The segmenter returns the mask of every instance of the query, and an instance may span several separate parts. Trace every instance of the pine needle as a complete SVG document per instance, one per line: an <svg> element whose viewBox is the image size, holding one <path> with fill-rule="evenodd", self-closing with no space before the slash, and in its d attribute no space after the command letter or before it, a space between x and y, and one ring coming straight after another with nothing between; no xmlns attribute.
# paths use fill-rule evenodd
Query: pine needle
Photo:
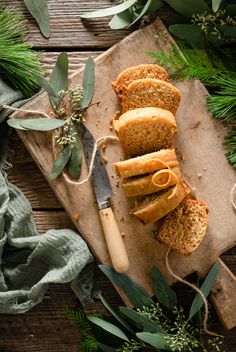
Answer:
<svg viewBox="0 0 236 352"><path fill-rule="evenodd" d="M231 132L230 134L225 137L224 141L224 145L228 151L226 154L225 153L227 159L234 169L236 169L236 132Z"/></svg>
<svg viewBox="0 0 236 352"><path fill-rule="evenodd" d="M35 51L33 51L31 45L23 41L23 38L26 32L26 24L21 15L10 8L0 8L0 75L16 89L22 91L25 96L28 97L35 93L38 87L37 77L42 75L43 71L40 65L39 54Z"/></svg>

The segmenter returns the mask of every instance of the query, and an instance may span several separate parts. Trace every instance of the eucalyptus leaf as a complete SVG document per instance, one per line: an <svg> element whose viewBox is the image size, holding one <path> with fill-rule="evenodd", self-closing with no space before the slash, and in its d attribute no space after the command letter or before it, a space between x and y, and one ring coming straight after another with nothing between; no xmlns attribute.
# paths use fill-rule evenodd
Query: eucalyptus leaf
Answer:
<svg viewBox="0 0 236 352"><path fill-rule="evenodd" d="M236 16L236 4L230 4L226 6L225 5L225 9L226 13L230 15L231 16Z"/></svg>
<svg viewBox="0 0 236 352"><path fill-rule="evenodd" d="M94 324L100 327L111 334L125 341L129 341L128 337L123 333L123 331L113 324L103 319L93 316L87 316L87 319Z"/></svg>
<svg viewBox="0 0 236 352"><path fill-rule="evenodd" d="M132 321L132 323L140 329L144 331L153 333L154 332L162 332L162 330L160 326L150 320L134 310L126 307L121 307L119 308L122 314Z"/></svg>
<svg viewBox="0 0 236 352"><path fill-rule="evenodd" d="M10 127L21 130L28 130L22 126L21 123L26 120L20 119L10 119L6 121L8 122L7 123Z"/></svg>
<svg viewBox="0 0 236 352"><path fill-rule="evenodd" d="M167 344L165 337L166 334L155 332L157 333L142 332L140 332L136 334L137 337L146 343L147 343L153 347L157 348L158 349L171 350L171 349Z"/></svg>
<svg viewBox="0 0 236 352"><path fill-rule="evenodd" d="M160 272L156 266L152 270L152 279L154 292L159 302L166 307L172 310L177 306L177 297L175 293L168 284L165 279L161 272Z"/></svg>
<svg viewBox="0 0 236 352"><path fill-rule="evenodd" d="M99 267L108 278L114 283L122 289L126 294L135 307L141 308L141 307L150 305L154 303L150 296L148 294L145 290L126 275L117 272L111 268L104 265L99 265Z"/></svg>
<svg viewBox="0 0 236 352"><path fill-rule="evenodd" d="M69 160L67 164L67 169L68 173L72 179L78 180L80 177L81 172L82 156L81 136L80 129L77 122L74 121L70 129L70 134L73 135L76 139L76 141L72 148L71 155Z"/></svg>
<svg viewBox="0 0 236 352"><path fill-rule="evenodd" d="M49 38L51 33L50 26L50 21L48 9L47 2L46 0L24 0L25 5L28 10L35 19L39 26L40 30L42 34L45 38Z"/></svg>
<svg viewBox="0 0 236 352"><path fill-rule="evenodd" d="M98 296L101 301L103 304L107 309L121 325L122 325L129 331L134 334L134 332L132 328L122 317L113 307L109 304L101 293L98 293Z"/></svg>
<svg viewBox="0 0 236 352"><path fill-rule="evenodd" d="M67 53L63 52L59 54L59 55L55 66L50 77L49 83L57 95L59 91L66 91L68 87L68 57ZM58 97L50 96L50 100L53 107L55 109L57 108L62 98Z"/></svg>
<svg viewBox="0 0 236 352"><path fill-rule="evenodd" d="M153 0L150 4L147 11L146 10L146 15L150 14L157 11L157 9L158 11L160 7L164 5L163 1L161 0Z"/></svg>
<svg viewBox="0 0 236 352"><path fill-rule="evenodd" d="M82 82L83 90L83 99L82 99L80 104L82 109L88 107L92 100L94 93L94 70L95 70L94 66L94 62L93 58L89 57L86 63L83 78L83 84Z"/></svg>
<svg viewBox="0 0 236 352"><path fill-rule="evenodd" d="M81 15L81 18L87 19L99 17L105 17L115 15L120 13L124 11L129 8L137 2L137 0L128 0L126 1L121 3L121 4L111 7L104 9L99 10L91 12L88 12Z"/></svg>
<svg viewBox="0 0 236 352"><path fill-rule="evenodd" d="M46 79L42 77L38 77L37 80L37 81L41 88L42 88L47 92L49 96L57 97L57 93L54 90L50 83Z"/></svg>
<svg viewBox="0 0 236 352"><path fill-rule="evenodd" d="M198 48L200 47L204 47L205 41L204 36L199 26L191 24L177 24L173 25L169 25L169 31L177 37L188 42L189 43Z"/></svg>
<svg viewBox="0 0 236 352"><path fill-rule="evenodd" d="M158 0L148 0L144 6L143 7L141 11L134 21L130 24L130 26L137 22L137 21L142 18L141 17L148 13L150 13L153 6L153 4L158 5L159 5L159 9L163 4L162 1Z"/></svg>
<svg viewBox="0 0 236 352"><path fill-rule="evenodd" d="M51 171L49 175L49 179L51 180L55 180L63 171L71 155L71 146L69 145L67 145L58 156L54 163L54 164Z"/></svg>
<svg viewBox="0 0 236 352"><path fill-rule="evenodd" d="M39 131L49 131L62 127L66 122L66 120L53 119L45 118L37 118L33 119L26 119L21 121L21 126L25 129Z"/></svg>
<svg viewBox="0 0 236 352"><path fill-rule="evenodd" d="M163 0L177 12L184 16L191 18L193 14L198 13L202 13L206 11L208 12L212 11L206 2L207 1L201 0Z"/></svg>
<svg viewBox="0 0 236 352"><path fill-rule="evenodd" d="M99 342L98 341L97 345L99 348L100 349L104 352L115 352L118 350L112 347Z"/></svg>
<svg viewBox="0 0 236 352"><path fill-rule="evenodd" d="M213 12L217 12L222 2L222 0L212 0L212 8Z"/></svg>
<svg viewBox="0 0 236 352"><path fill-rule="evenodd" d="M206 298L209 294L213 285L220 268L219 263L215 263L210 270L201 287L200 288L200 289ZM189 320L199 311L204 304L204 302L202 298L199 294L197 294L194 299L191 306L188 319Z"/></svg>
<svg viewBox="0 0 236 352"><path fill-rule="evenodd" d="M169 25L176 24L189 24L191 23L189 18L183 16L177 13L174 14L169 17L168 18L165 23L169 26Z"/></svg>
<svg viewBox="0 0 236 352"><path fill-rule="evenodd" d="M236 38L236 27L230 26L222 26L220 29L221 31L229 36L234 37L232 38Z"/></svg>
<svg viewBox="0 0 236 352"><path fill-rule="evenodd" d="M109 23L110 28L113 29L121 29L125 28L131 24L133 20L133 17L130 11L130 9L128 9L118 14L113 16L113 17Z"/></svg>

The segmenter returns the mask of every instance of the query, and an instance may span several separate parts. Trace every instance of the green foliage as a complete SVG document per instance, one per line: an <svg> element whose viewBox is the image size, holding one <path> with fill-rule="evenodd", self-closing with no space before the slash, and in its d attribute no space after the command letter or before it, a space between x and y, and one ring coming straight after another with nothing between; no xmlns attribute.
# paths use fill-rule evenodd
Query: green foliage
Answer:
<svg viewBox="0 0 236 352"><path fill-rule="evenodd" d="M229 162L233 167L235 170L236 168L236 132L234 131L235 132L230 132L225 138L223 143L225 147L228 151L226 154L226 157Z"/></svg>
<svg viewBox="0 0 236 352"><path fill-rule="evenodd" d="M49 175L49 179L52 181L56 179L63 171L69 160L71 156L71 153L72 149L70 145L68 145L60 152L55 161L52 169Z"/></svg>
<svg viewBox="0 0 236 352"><path fill-rule="evenodd" d="M99 265L100 268L103 272L108 278L125 292L130 300L134 305L136 307L141 307L143 306L152 304L153 302L151 298L145 290L139 285L132 280L127 276L123 274L121 274L117 272L111 268L104 265Z"/></svg>
<svg viewBox="0 0 236 352"><path fill-rule="evenodd" d="M20 14L9 8L0 8L0 69L1 77L8 81L14 88L20 90L27 97L31 96L37 91L38 87L37 77L43 74L39 59L39 54L35 51L31 49L31 45L24 42L24 36L26 33L26 23Z"/></svg>
<svg viewBox="0 0 236 352"><path fill-rule="evenodd" d="M159 303L145 304L138 308L134 308L120 307L120 313L117 319L117 314L101 294L100 296L102 302L115 319L111 322L94 316L85 317L81 312L74 312L69 309L69 318L82 328L82 341L83 341L84 332L89 331L90 340L87 337L87 341L93 341L90 351L93 351L93 346L105 352L129 352L141 350L145 347L153 347L155 351L164 350L169 350L179 352L195 352L199 351L208 352L219 352L221 342L218 338L207 340L206 346L202 344L200 336L200 330L196 328L193 320L189 321L186 320L183 308L174 306L171 313L167 317ZM100 267L115 284L126 285L126 292L138 287L135 292L137 296L143 297L143 290L131 279L127 280L127 275L121 274L117 277L110 268L106 271L104 266ZM215 264L209 272L201 288L204 295L208 295L215 279L218 269L218 264ZM163 276L160 276L160 271L156 268L152 270L155 282L157 277L161 277L161 290L158 285L158 291L157 299L163 298L159 291L167 289L173 300L173 291L166 287L168 285ZM115 336L117 341L115 346L106 346L101 340L101 331L97 332L94 329L97 325L105 334L103 338L111 344L111 336ZM201 309L202 302L197 295L191 309L194 314ZM84 345L80 343L80 347L81 351L89 351L89 349L84 349ZM176 303L176 298L174 297L174 303ZM128 327L124 322L127 322Z"/></svg>
<svg viewBox="0 0 236 352"><path fill-rule="evenodd" d="M153 287L155 295L156 296L158 301L164 306L172 310L177 306L177 297L175 293L170 287L167 283L162 274L156 266L152 270L152 275Z"/></svg>
<svg viewBox="0 0 236 352"><path fill-rule="evenodd" d="M206 298L207 298L209 294L214 283L220 268L219 263L215 263L210 270L207 275L200 289ZM198 292L195 298L192 303L189 314L188 320L192 319L193 316L199 312L201 308L204 304L203 300L199 293Z"/></svg>
<svg viewBox="0 0 236 352"><path fill-rule="evenodd" d="M41 118L37 118L35 119L12 119L7 121L8 125L13 128L22 130L41 131L49 131L62 127L66 122L66 121L55 119Z"/></svg>
<svg viewBox="0 0 236 352"><path fill-rule="evenodd" d="M50 29L50 25L48 9L47 2L46 0L24 0L25 5L28 10L30 13L35 19L39 26L40 30L42 34L45 38L49 38L51 30Z"/></svg>
<svg viewBox="0 0 236 352"><path fill-rule="evenodd" d="M51 74L50 79L48 83L56 94L58 95L56 97L53 95L49 94L50 100L53 108L56 110L64 96L65 92L67 91L68 85L68 57L67 53L63 52L58 55L57 61L53 70Z"/></svg>
<svg viewBox="0 0 236 352"><path fill-rule="evenodd" d="M84 72L82 87L83 87L83 97L81 100L80 105L82 109L84 109L88 107L92 100L94 93L94 75L95 77L94 68L94 62L92 58L90 57L89 57L86 63L85 69Z"/></svg>

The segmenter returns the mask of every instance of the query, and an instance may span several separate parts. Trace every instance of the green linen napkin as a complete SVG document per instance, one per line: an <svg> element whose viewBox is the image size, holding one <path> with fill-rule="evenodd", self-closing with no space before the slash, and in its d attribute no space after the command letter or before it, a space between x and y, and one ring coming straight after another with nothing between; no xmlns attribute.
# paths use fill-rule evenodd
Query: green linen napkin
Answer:
<svg viewBox="0 0 236 352"><path fill-rule="evenodd" d="M0 313L24 313L42 301L44 295L48 287L49 283L67 283L78 277L74 282L75 287L80 290L80 298L83 303L87 301L92 287L93 279L93 271L90 264L86 272L86 265L93 262L93 258L86 244L77 232L68 229L58 230L49 230L45 235L39 235L36 228L32 215L32 210L30 204L20 190L12 184L8 183L0 172ZM78 275L83 272L83 280L82 285L90 288L89 292L78 286L80 281Z"/></svg>

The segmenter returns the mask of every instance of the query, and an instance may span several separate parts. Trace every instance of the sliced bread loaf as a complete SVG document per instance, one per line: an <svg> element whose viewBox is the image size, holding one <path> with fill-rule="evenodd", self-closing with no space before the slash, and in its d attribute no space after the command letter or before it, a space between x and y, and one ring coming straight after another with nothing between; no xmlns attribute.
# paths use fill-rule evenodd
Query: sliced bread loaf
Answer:
<svg viewBox="0 0 236 352"><path fill-rule="evenodd" d="M154 173L143 176L139 176L133 177L128 178L123 181L122 186L127 196L129 197L145 195L154 193L167 188L176 184L181 181L182 177L179 167L174 167L172 168L159 170Z"/></svg>
<svg viewBox="0 0 236 352"><path fill-rule="evenodd" d="M115 169L119 177L126 178L134 176L142 175L160 170L164 168L178 166L179 164L177 160L176 154L174 149L164 149L157 152L146 154L145 155L114 163Z"/></svg>
<svg viewBox="0 0 236 352"><path fill-rule="evenodd" d="M132 82L135 80L145 78L149 78L163 80L167 81L168 79L168 75L165 69L155 64L141 64L141 65L130 67L121 72L118 76L116 80L112 84L112 86L118 97L122 95L124 93L124 89Z"/></svg>
<svg viewBox="0 0 236 352"><path fill-rule="evenodd" d="M180 94L179 90L169 83L161 80L147 78L145 79L139 79L132 82L125 88L124 93L121 98L121 104L123 113L129 110L144 107L156 107L161 108L165 110L170 111L175 115L180 101Z"/></svg>
<svg viewBox="0 0 236 352"><path fill-rule="evenodd" d="M174 186L167 189L147 196L139 203L137 205L130 213L134 215L144 222L146 224L150 223L154 223L166 215L178 206L182 201L190 192L189 186L181 182Z"/></svg>
<svg viewBox="0 0 236 352"><path fill-rule="evenodd" d="M126 157L132 157L149 153L162 149L172 147L173 143L173 137L176 131L176 122L174 116L171 112L159 108L151 107L147 107L143 108L140 108L128 111L120 116L119 120L114 120L113 123Z"/></svg>
<svg viewBox="0 0 236 352"><path fill-rule="evenodd" d="M190 199L185 199L177 208L167 215L161 226L158 236L158 240L164 243L169 247L182 255L187 256L191 254L199 245L203 239L207 229L208 217L208 208L206 204L202 201Z"/></svg>

